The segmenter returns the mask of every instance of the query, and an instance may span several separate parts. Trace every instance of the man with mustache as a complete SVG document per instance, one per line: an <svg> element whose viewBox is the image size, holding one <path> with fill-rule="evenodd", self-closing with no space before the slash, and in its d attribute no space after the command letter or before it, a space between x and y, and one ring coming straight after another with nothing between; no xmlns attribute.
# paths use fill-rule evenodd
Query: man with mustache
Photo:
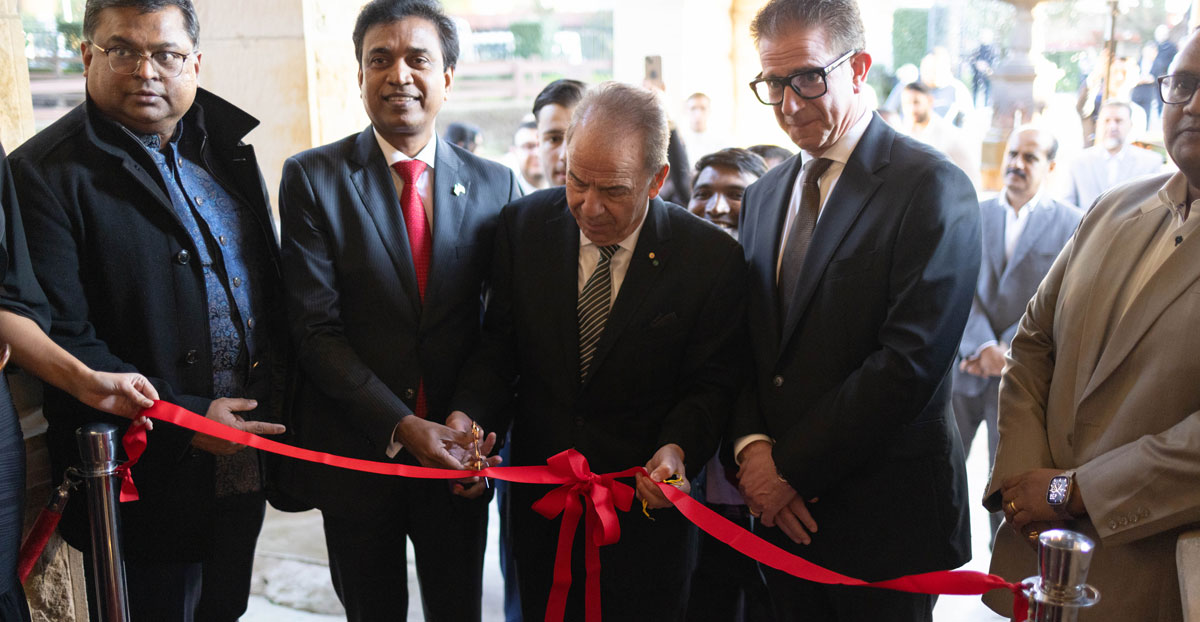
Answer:
<svg viewBox="0 0 1200 622"><path fill-rule="evenodd" d="M356 135L295 155L284 163L280 194L283 258L290 321L302 372L295 424L303 446L345 456L462 469L461 456L448 451L472 446L470 420L447 421L448 405L460 367L478 338L499 210L521 194L515 174L503 165L480 158L437 137L434 122L451 89L459 50L455 26L435 0L372 0L361 9L353 32L361 97L372 124ZM412 540L426 621L479 620L488 497L481 481L468 485L372 475L291 461L283 483L292 494L322 509L333 583L351 621L403 619L408 604L406 546Z"/></svg>
<svg viewBox="0 0 1200 622"><path fill-rule="evenodd" d="M1111 100L1102 105L1098 118L1095 144L1081 152L1071 165L1064 200L1088 211L1099 195L1116 186L1139 177L1159 173L1163 168L1162 158L1154 152L1129 144L1132 133L1132 108L1130 102Z"/></svg>
<svg viewBox="0 0 1200 622"><path fill-rule="evenodd" d="M1172 73L1158 80L1164 106L1162 126L1166 150L1179 171L1136 180L1102 194L1060 254L1025 311L1011 346L999 393L999 445L984 503L991 511L1003 510L1007 524L997 532L990 570L1012 581L1037 573L1036 540L1040 532L1059 525L1086 535L1095 543L1088 579L1104 598L1087 612L1087 620L1150 620L1176 622L1184 619L1176 557L1177 536L1200 525L1200 396L1197 318L1200 313L1200 216L1190 213L1200 195L1200 38L1195 31L1186 38ZM1013 600L992 592L984 600L997 611L1008 611Z"/></svg>
<svg viewBox="0 0 1200 622"><path fill-rule="evenodd" d="M1007 144L1003 161L1004 187L998 196L979 203L984 255L976 292L959 351L960 360L953 377L953 408L964 449L968 452L981 421L986 424L990 465L995 456L997 441L997 396L1006 353L1027 305L1059 252L1075 230L1083 214L1078 208L1050 197L1043 190L1047 178L1054 169L1058 140L1047 130L1027 126L1013 131ZM993 534L1000 523L1000 515L994 512L991 516Z"/></svg>
<svg viewBox="0 0 1200 622"><path fill-rule="evenodd" d="M162 398L226 424L257 434L283 432L280 420L289 361L278 252L266 192L252 147L241 142L259 121L196 85L201 63L198 20L191 0L89 0L85 8L81 49L86 81L87 101L14 151L11 162L35 273L51 304L51 337L93 370L144 373ZM256 451L162 423L151 432L148 449L132 471L141 499L120 506L131 619L173 621L234 621L246 610L255 546L265 512L263 468ZM44 409L49 425L49 448L56 476L80 461L73 432L89 420L128 424L87 407L64 392L47 388ZM91 550L85 503L69 503L59 529L73 546Z"/></svg>

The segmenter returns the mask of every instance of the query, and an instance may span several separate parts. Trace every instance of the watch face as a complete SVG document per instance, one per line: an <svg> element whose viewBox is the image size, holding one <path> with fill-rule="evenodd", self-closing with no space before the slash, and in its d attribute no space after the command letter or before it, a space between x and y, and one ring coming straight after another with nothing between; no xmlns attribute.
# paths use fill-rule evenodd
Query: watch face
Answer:
<svg viewBox="0 0 1200 622"><path fill-rule="evenodd" d="M1047 502L1053 506L1065 505L1069 488L1070 478L1066 476L1055 476L1050 482L1047 494Z"/></svg>

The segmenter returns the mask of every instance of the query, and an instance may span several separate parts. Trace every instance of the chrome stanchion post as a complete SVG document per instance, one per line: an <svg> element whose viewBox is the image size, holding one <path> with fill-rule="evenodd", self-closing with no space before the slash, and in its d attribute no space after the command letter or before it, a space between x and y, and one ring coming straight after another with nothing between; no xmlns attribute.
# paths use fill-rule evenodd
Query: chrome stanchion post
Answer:
<svg viewBox="0 0 1200 622"><path fill-rule="evenodd" d="M1030 602L1029 621L1034 622L1076 622L1080 608L1092 606L1099 601L1100 595L1094 587L1085 584L1095 543L1088 538L1076 532L1060 529L1040 533L1038 551L1039 575L1026 579L1025 583L1031 586L1028 593Z"/></svg>
<svg viewBox="0 0 1200 622"><path fill-rule="evenodd" d="M94 588L98 601L101 622L129 622L128 599L120 537L119 495L120 479L116 476L118 428L109 423L92 423L78 429L76 435L82 461L80 472L86 483L92 547L92 564Z"/></svg>

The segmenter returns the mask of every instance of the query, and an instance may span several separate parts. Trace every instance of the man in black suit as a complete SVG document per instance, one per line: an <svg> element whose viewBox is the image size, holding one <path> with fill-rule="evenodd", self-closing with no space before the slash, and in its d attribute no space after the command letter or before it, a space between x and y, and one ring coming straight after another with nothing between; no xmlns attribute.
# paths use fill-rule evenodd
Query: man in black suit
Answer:
<svg viewBox="0 0 1200 622"><path fill-rule="evenodd" d="M666 175L667 124L665 113L651 91L610 82L589 93L578 106L567 134L567 186L538 192L503 208L496 237L493 286L481 346L464 369L454 403L453 419L473 417L489 430L511 429L511 458L513 465L537 465L571 447L584 454L594 473L608 473L644 464L654 481L696 473L714 451L741 380L745 262L735 241L715 227L656 197ZM617 620L665 620L678 618L683 604L689 524L673 508L654 512L652 522L638 510L620 515L620 542L600 549L603 618ZM512 488L513 547L525 620L543 620L552 583L558 525L530 509L549 487L521 485ZM577 533L567 618L582 618L584 573L583 532ZM638 476L637 493L653 508L669 507L667 500L648 479Z"/></svg>
<svg viewBox="0 0 1200 622"><path fill-rule="evenodd" d="M803 151L750 186L744 196L740 234L750 266L749 320L755 375L739 403L732 429L740 485L752 511L762 514L757 534L824 567L869 581L957 567L969 559L968 505L962 450L952 417L949 374L972 300L981 257L978 207L967 176L938 153L896 133L869 111L861 95L871 62L856 1L772 0L759 13L752 24L763 72L751 85L762 103L772 106L779 125ZM777 616L787 620L930 620L932 596L810 583L763 567Z"/></svg>
<svg viewBox="0 0 1200 622"><path fill-rule="evenodd" d="M197 19L190 0L90 0L86 5L81 49L87 85L86 101L13 152L11 160L34 269L51 305L51 337L93 370L144 373L163 398L218 421L256 433L279 433L282 425L241 419L279 419L288 361L278 254L266 193L252 147L240 142L258 121L195 84L200 66ZM263 469L255 451L162 423L149 434L149 446L133 472L141 500L121 505L122 536L133 620L236 620L246 608L255 545L265 511ZM44 408L55 478L79 459L73 432L90 420L129 424L86 407L66 393L47 387ZM59 529L73 546L90 550L85 503L70 503Z"/></svg>
<svg viewBox="0 0 1200 622"><path fill-rule="evenodd" d="M481 159L436 137L435 118L452 85L458 46L454 25L434 0L374 0L361 9L354 31L361 95L372 125L360 133L292 157L284 165L280 194L283 256L289 315L303 373L294 424L303 446L352 457L462 468L445 446L470 445L471 434L443 425L460 367L477 342L494 233L500 207L519 196L518 180L507 167ZM393 620L406 611L406 539L413 541L426 620L478 620L487 516L482 484L455 488L473 499L454 495L446 482L386 477L333 469L307 463L291 463L283 484L290 493L322 509L333 582L350 620Z"/></svg>

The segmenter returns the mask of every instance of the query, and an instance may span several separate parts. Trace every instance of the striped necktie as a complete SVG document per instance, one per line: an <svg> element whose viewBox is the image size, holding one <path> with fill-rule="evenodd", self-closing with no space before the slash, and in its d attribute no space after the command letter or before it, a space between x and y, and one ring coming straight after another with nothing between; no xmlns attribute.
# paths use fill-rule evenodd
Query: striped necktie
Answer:
<svg viewBox="0 0 1200 622"><path fill-rule="evenodd" d="M599 247L600 259L594 271L580 292L577 307L579 329L580 377L581 383L586 379L589 367L610 311L612 294L611 265L611 258L620 247L619 245Z"/></svg>

